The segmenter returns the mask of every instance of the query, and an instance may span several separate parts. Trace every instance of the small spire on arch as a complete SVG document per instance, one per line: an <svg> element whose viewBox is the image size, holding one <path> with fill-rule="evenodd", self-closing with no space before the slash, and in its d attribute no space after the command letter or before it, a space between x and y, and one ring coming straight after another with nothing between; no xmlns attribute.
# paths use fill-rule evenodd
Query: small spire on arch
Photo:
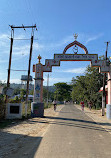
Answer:
<svg viewBox="0 0 111 158"><path fill-rule="evenodd" d="M85 52L85 54L88 54L88 51L86 47L82 44L76 40L78 36L78 34L76 33L74 34L73 35L75 39L72 43L68 44L63 51L63 54L65 54L68 49L73 46L75 46L73 49L73 50L76 55L78 51L78 47L77 46L81 47ZM76 49L76 53L75 51Z"/></svg>
<svg viewBox="0 0 111 158"><path fill-rule="evenodd" d="M78 36L78 34L77 33L73 34L73 35L75 39L76 40Z"/></svg>
<svg viewBox="0 0 111 158"><path fill-rule="evenodd" d="M40 56L40 53L39 56L37 58L39 61L39 63L41 63L40 60L43 58Z"/></svg>

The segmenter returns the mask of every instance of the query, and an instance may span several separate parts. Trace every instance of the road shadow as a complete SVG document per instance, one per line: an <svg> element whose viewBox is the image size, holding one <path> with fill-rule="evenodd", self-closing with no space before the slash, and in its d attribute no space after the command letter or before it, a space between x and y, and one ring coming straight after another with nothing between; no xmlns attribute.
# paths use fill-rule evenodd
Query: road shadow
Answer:
<svg viewBox="0 0 111 158"><path fill-rule="evenodd" d="M109 129L105 128L105 129L98 125L105 125L103 126L107 125L106 123L97 123L93 121L82 120L80 119L75 119L67 118L59 117L45 116L46 117L42 120L37 120L39 121L34 120L30 120L30 123L36 123L34 122L51 124L61 125L73 127L77 127L87 129L93 130L97 130L107 132L106 130L111 131L111 129ZM111 124L110 125L108 122L108 126L111 126Z"/></svg>
<svg viewBox="0 0 111 158"><path fill-rule="evenodd" d="M78 119L65 118L61 117L55 117L49 116L45 116L45 118L59 120L63 120L70 121L79 122L91 124L98 124L103 126L107 126L105 125L110 126L111 126L111 123L103 123L91 121L84 120Z"/></svg>
<svg viewBox="0 0 111 158"><path fill-rule="evenodd" d="M56 112L63 113L73 113L75 112L71 112L59 111L56 110Z"/></svg>
<svg viewBox="0 0 111 158"><path fill-rule="evenodd" d="M18 134L14 134L7 132L0 131L0 158L20 158L25 157L30 158L28 157L33 158L34 158L34 156L37 151L42 139L42 137L35 137L26 135Z"/></svg>

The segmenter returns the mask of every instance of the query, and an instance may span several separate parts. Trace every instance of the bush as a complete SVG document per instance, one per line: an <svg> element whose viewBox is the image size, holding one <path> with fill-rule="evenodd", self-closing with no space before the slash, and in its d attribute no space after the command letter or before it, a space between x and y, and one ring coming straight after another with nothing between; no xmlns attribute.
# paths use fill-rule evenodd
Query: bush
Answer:
<svg viewBox="0 0 111 158"><path fill-rule="evenodd" d="M14 96L16 97L14 99L10 99L10 101L8 102L13 103L20 103L21 101L20 97L19 99L18 96Z"/></svg>

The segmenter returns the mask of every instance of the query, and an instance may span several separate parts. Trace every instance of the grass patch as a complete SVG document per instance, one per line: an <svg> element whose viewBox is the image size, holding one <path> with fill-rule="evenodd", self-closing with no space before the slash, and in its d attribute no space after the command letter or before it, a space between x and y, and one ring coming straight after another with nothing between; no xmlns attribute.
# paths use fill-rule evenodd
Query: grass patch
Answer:
<svg viewBox="0 0 111 158"><path fill-rule="evenodd" d="M6 128L7 127L12 126L17 123L21 121L22 120L15 120L9 119L7 120L1 120L0 123L0 129Z"/></svg>
<svg viewBox="0 0 111 158"><path fill-rule="evenodd" d="M12 124L12 120L4 120L0 121L0 129L2 129Z"/></svg>

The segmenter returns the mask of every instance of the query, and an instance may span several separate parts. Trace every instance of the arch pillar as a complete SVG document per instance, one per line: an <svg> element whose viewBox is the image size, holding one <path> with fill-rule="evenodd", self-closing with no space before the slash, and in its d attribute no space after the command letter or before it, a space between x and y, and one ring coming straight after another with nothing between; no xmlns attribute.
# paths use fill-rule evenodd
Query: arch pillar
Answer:
<svg viewBox="0 0 111 158"><path fill-rule="evenodd" d="M108 104L111 104L111 65L110 63L110 68L108 74L108 83L107 81L108 89Z"/></svg>
<svg viewBox="0 0 111 158"><path fill-rule="evenodd" d="M44 115L44 110L43 95L43 66L40 62L40 59L39 62L39 63L35 65L35 76L34 80L35 78L34 85L34 93L33 102L31 104L31 113L32 117L43 117ZM38 58L39 59L40 55Z"/></svg>

